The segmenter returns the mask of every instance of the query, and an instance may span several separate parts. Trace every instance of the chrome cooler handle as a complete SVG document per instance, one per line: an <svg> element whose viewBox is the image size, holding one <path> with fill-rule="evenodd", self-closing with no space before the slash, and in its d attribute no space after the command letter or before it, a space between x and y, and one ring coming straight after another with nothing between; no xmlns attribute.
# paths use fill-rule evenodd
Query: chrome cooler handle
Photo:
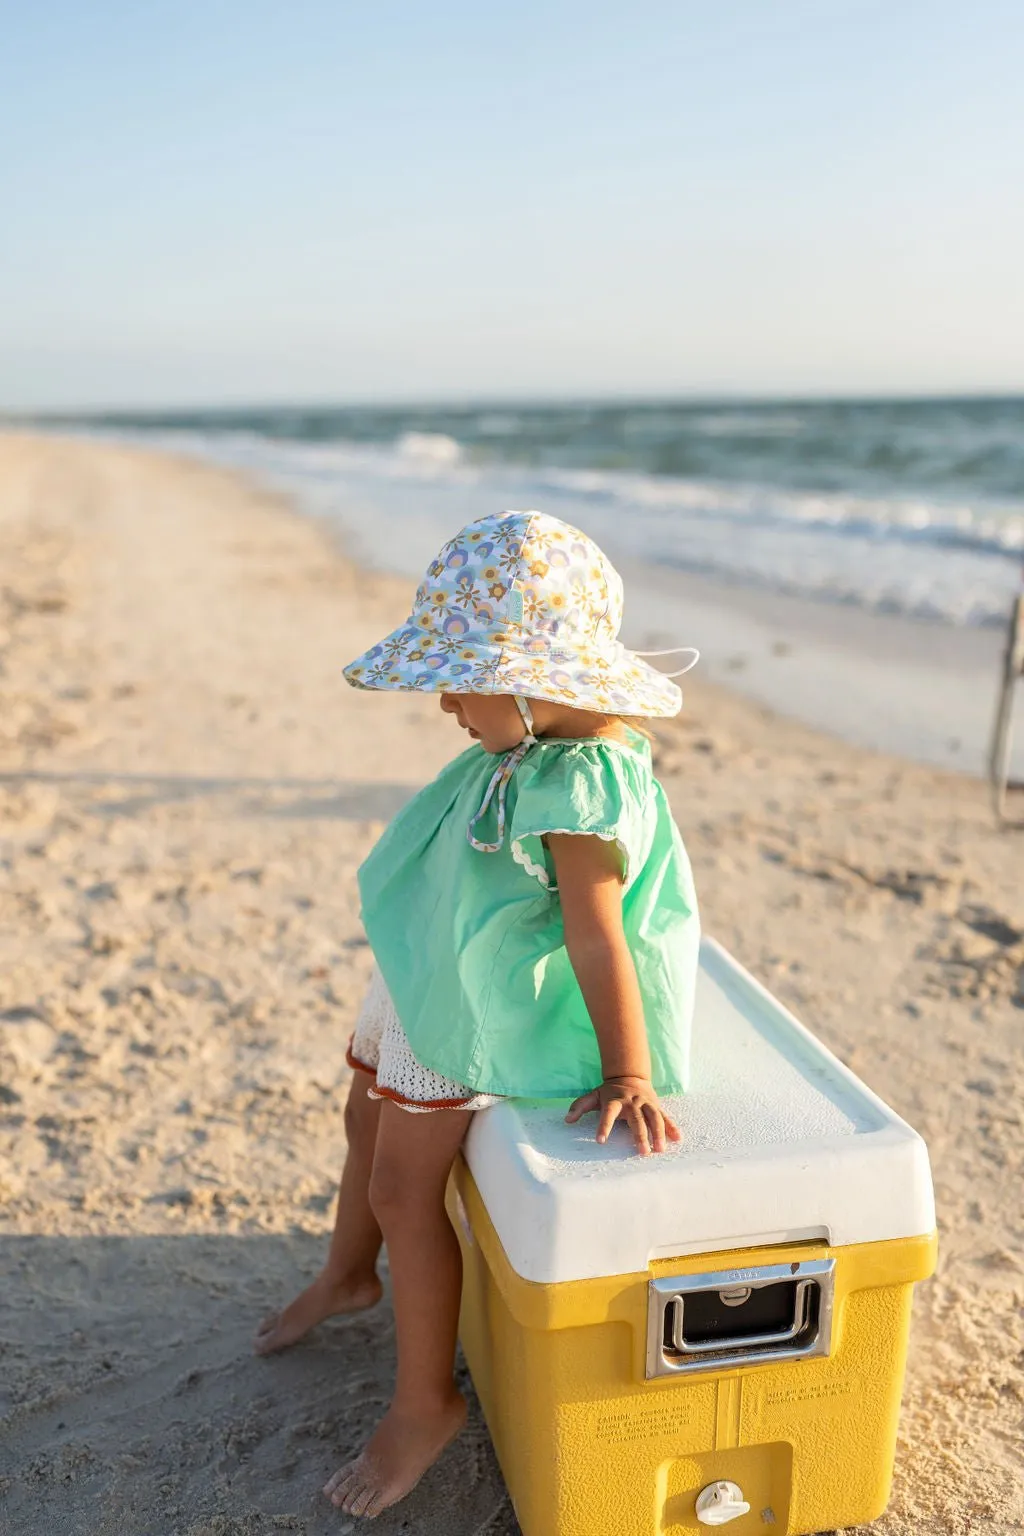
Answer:
<svg viewBox="0 0 1024 1536"><path fill-rule="evenodd" d="M799 1281L794 1289L794 1320L787 1329L762 1334L719 1338L696 1344L687 1343L683 1333L685 1301L683 1296L675 1296L670 1304L672 1315L671 1338L673 1349L682 1354L704 1354L710 1352L734 1351L738 1348L770 1347L785 1344L799 1337L806 1327L810 1294L813 1282L807 1278Z"/></svg>
<svg viewBox="0 0 1024 1536"><path fill-rule="evenodd" d="M831 1352L835 1259L822 1259L659 1278L649 1283L646 1378L663 1376L826 1356ZM792 1315L779 1329L757 1333L739 1332L701 1338L685 1337L686 1300L713 1294L725 1307L743 1308L755 1291L781 1285L792 1293Z"/></svg>

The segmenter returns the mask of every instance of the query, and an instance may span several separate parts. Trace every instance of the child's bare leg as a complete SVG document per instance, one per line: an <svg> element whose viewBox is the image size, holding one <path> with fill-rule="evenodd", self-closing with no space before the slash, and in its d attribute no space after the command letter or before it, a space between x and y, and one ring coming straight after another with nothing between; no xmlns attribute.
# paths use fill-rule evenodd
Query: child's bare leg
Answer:
<svg viewBox="0 0 1024 1536"><path fill-rule="evenodd" d="M369 1204L369 1184L382 1102L367 1097L373 1078L358 1070L353 1077L345 1110L348 1151L340 1183L335 1225L325 1266L315 1280L285 1308L266 1317L258 1329L254 1345L255 1353L266 1354L288 1347L329 1316L361 1310L376 1304L383 1290L375 1268L382 1241L381 1229Z"/></svg>
<svg viewBox="0 0 1024 1536"><path fill-rule="evenodd" d="M349 1513L372 1516L405 1496L465 1424L466 1407L452 1379L463 1268L459 1245L443 1204L449 1172L470 1124L471 1113L452 1109L413 1115L387 1102L382 1111L371 1188L371 1202L383 1230L388 1249L397 1334L398 1366L395 1394L388 1412L358 1458L334 1475L323 1490Z"/></svg>

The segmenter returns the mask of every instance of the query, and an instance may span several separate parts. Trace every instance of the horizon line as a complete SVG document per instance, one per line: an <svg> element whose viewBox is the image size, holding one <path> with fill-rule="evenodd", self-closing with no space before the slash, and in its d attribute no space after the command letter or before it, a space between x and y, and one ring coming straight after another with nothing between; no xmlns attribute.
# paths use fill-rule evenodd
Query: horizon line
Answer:
<svg viewBox="0 0 1024 1536"><path fill-rule="evenodd" d="M1019 390L913 391L841 391L834 393L703 391L529 394L442 394L431 397L382 397L287 399L241 399L208 404L200 401L141 405L113 404L88 407L0 407L0 425L9 423L130 418L139 419L194 415L217 416L299 412L381 411L402 412L441 410L466 411L485 409L638 407L654 405L693 407L727 404L813 406L817 405L1013 403L1024 400L1024 385Z"/></svg>

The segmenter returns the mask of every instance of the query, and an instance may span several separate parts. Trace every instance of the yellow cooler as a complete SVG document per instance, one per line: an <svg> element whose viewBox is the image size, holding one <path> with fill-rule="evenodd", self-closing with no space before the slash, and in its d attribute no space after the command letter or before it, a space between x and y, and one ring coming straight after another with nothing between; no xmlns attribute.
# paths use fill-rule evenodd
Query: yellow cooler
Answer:
<svg viewBox="0 0 1024 1536"><path fill-rule="evenodd" d="M561 1104L510 1100L476 1117L449 1195L466 1262L460 1337L524 1536L655 1536L729 1524L733 1536L814 1532L871 1521L884 1510L890 1488L914 1283L933 1272L936 1250L933 1194L924 1142L715 944L704 941L697 995L692 1091L668 1104L683 1140L667 1154L640 1160L623 1130L602 1148L593 1140L594 1120L569 1128Z"/></svg>

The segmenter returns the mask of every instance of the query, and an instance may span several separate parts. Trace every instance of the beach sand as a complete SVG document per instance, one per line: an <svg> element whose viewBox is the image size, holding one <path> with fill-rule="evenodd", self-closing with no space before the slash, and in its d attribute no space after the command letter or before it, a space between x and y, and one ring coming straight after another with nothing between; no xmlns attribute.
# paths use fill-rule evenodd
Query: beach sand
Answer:
<svg viewBox="0 0 1024 1536"><path fill-rule="evenodd" d="M294 1352L264 1361L249 1353L255 1322L314 1274L322 1256L343 1149L344 1048L371 961L358 924L354 871L391 814L460 744L429 699L358 695L344 686L339 665L406 612L408 584L352 568L320 526L221 470L131 450L9 435L0 438L0 1152L0 1531L25 1536L237 1536L355 1529L321 1499L318 1489L384 1410L394 1363L389 1308L327 1325ZM919 1289L893 1497L880 1536L1008 1532L1024 1525L1024 838L995 830L981 783L851 748L699 681L682 720L658 733L657 761L695 864L706 927L929 1139L942 1234L939 1275ZM517 1527L477 1408L467 1433L377 1530L445 1536L514 1536Z"/></svg>

